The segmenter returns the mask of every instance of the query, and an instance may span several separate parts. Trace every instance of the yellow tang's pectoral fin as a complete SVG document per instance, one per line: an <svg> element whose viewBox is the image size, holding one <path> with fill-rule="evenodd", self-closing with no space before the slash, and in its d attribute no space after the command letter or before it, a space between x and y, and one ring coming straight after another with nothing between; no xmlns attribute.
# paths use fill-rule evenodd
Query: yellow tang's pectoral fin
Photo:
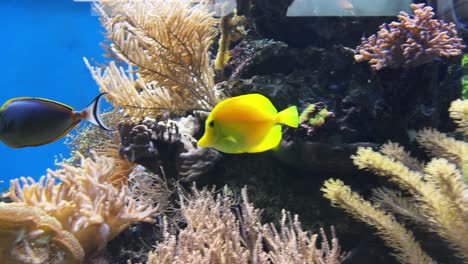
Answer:
<svg viewBox="0 0 468 264"><path fill-rule="evenodd" d="M216 142L214 148L219 150L225 153L235 154L238 153L242 153L242 149L239 145L238 141L232 136L227 136Z"/></svg>
<svg viewBox="0 0 468 264"><path fill-rule="evenodd" d="M229 137L226 137L222 140L224 140L233 144L238 144L237 140L232 136L227 136Z"/></svg>
<svg viewBox="0 0 468 264"><path fill-rule="evenodd" d="M278 146L281 140L282 136L282 128L280 125L276 125L271 128L271 129L265 137L264 137L260 143L253 147L246 150L246 152L251 153L261 152L266 151L275 147Z"/></svg>

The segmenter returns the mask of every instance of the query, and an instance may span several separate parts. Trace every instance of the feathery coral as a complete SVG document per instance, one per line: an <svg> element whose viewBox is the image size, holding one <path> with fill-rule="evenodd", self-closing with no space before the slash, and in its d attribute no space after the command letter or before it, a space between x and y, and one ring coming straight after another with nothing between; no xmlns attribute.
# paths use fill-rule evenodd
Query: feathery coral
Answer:
<svg viewBox="0 0 468 264"><path fill-rule="evenodd" d="M358 148L356 155L352 156L353 162L358 168L371 171L378 175L387 177L413 196L411 198L405 199L398 195L396 191L385 189L380 189L375 192L373 199L377 206L370 203L360 198L358 194L351 192L350 188L339 181L331 179L326 182L323 189L326 198L330 199L334 205L343 208L357 218L377 228L388 245L396 249L399 260L406 263L429 263L419 259L422 250L418 244L418 258L412 258L411 251L395 242L388 232L391 226L399 225L392 216L384 214L379 208L385 208L427 227L437 233L447 241L452 248L458 252L464 263L468 263L468 207L468 189L466 182L468 144L431 129L425 129L418 132L417 141L431 154L436 157L424 165L413 158L401 147L393 143L386 143L378 153L370 148ZM459 100L452 103L451 111L453 116L458 122L464 133L463 124L466 118L463 107L464 101ZM393 236L399 236L404 243L417 244L410 232L402 226L394 230ZM376 218L382 220L376 225ZM383 222L384 217L389 218Z"/></svg>
<svg viewBox="0 0 468 264"><path fill-rule="evenodd" d="M422 129L424 130L418 131L416 139L419 144L432 155L437 157L444 158L455 164L460 168L462 167L463 159L466 159L466 154L468 154L468 143L449 137L445 134L432 129Z"/></svg>
<svg viewBox="0 0 468 264"><path fill-rule="evenodd" d="M108 182L115 172L114 159L95 155L93 158L82 158L80 167L62 164L63 168L55 171L48 170L48 175L43 177L37 182L30 178L23 178L11 181L8 196L16 203L23 203L28 206L33 206L42 210L59 222L64 230L68 230L81 244L85 253L89 254L103 248L106 243L126 228L129 224L139 221L152 221L151 216L159 209L150 206L137 203L129 194L126 186L118 189ZM59 179L60 183L56 184L54 178Z"/></svg>
<svg viewBox="0 0 468 264"><path fill-rule="evenodd" d="M411 67L427 63L436 58L446 58L460 55L464 46L462 43L462 39L457 37L456 26L452 23L445 23L444 21L433 19L434 14L432 7L421 4L411 4L414 13L413 17L402 11L398 17L399 21L381 25L377 34L371 36L367 39L363 38L361 44L356 48L358 53L354 56L357 62L368 61L372 69L377 70L386 67Z"/></svg>
<svg viewBox="0 0 468 264"><path fill-rule="evenodd" d="M444 159L434 159L425 166L423 171L416 171L410 169L397 159L384 155L369 148L359 148L356 154L352 158L357 168L369 170L380 176L385 176L413 195L414 202L418 204L418 209L414 210L407 207L401 202L392 206L398 207L397 213L403 212L403 215L408 215L408 212L418 212L418 222L427 224L430 229L444 237L457 252L467 261L468 244L465 238L468 234L468 227L467 223L468 209L465 201L466 187L463 182L461 172L457 166ZM378 216L378 209L366 201L361 199L340 181L329 180L323 189L326 198L330 199L335 206L342 207L356 217L371 225L376 225L369 215ZM406 251L407 248L395 243L383 232L382 237L388 244L399 252L397 256L403 263L426 263L428 262L419 262L409 257L410 252ZM403 234L408 231L404 229L398 229L398 236L406 240L410 238L406 243L416 243L413 238ZM377 200L391 202L394 197L385 197L389 192L380 194ZM394 226L394 222L382 221L382 223L390 223ZM379 230L390 227L379 226ZM383 149L389 150L389 146Z"/></svg>
<svg viewBox="0 0 468 264"><path fill-rule="evenodd" d="M214 74L209 62L208 51L216 34L216 21L203 3L194 4L190 1L170 0L142 1L112 1L106 0L99 3L96 8L101 17L102 24L106 30L106 38L110 41L108 51L110 56L136 67L137 77L133 77L132 69L127 75L113 63L106 67L104 71L88 66L99 86L101 91L109 93L108 98L115 107L121 107L130 115L141 118L149 113L159 113L163 110L178 111L198 109L210 110L219 100L214 88Z"/></svg>
<svg viewBox="0 0 468 264"><path fill-rule="evenodd" d="M449 110L450 113L450 117L454 119L457 124L458 124L460 132L461 132L465 135L468 135L468 100L463 100L459 99L452 102L450 107Z"/></svg>
<svg viewBox="0 0 468 264"><path fill-rule="evenodd" d="M352 157L355 164L361 169L367 169L381 176L385 176L399 185L405 190L409 191L420 204L423 214L434 225L430 226L438 233L449 241L458 252L468 260L468 243L464 237L468 236L467 214L468 208L463 208L463 204L459 204L462 199L451 200L455 197L463 197L463 184L460 172L456 173L456 168L445 159L435 160L426 165L425 174L409 170L406 166L368 148L359 148L355 156ZM435 166L443 166L436 169ZM453 193L447 193L448 190Z"/></svg>
<svg viewBox="0 0 468 264"><path fill-rule="evenodd" d="M158 245L156 250L149 255L148 263L211 263L215 264L220 263L323 263L331 264L340 263L345 257L340 251L337 240L334 236L330 246L322 230L323 241L320 249L316 246L317 235L311 235L307 232L302 230L301 224L296 216L292 217L284 211L279 230L272 224L262 225L260 219L260 210L253 207L248 201L245 187L242 192L243 202L238 204L231 198L220 195L215 196L208 190L198 191L194 188L192 198L181 198L180 202L182 215L187 225L176 235L170 234L166 225L164 233L164 240Z"/></svg>
<svg viewBox="0 0 468 264"><path fill-rule="evenodd" d="M355 217L366 223L375 227L388 245L398 251L395 255L400 262L405 263L435 263L421 248L419 244L415 239L413 234L402 225L396 221L392 215L386 213L382 210L378 209L369 202L365 200L356 193L352 192L351 189L339 180L330 179L325 182L323 187L324 197L328 198L332 203L332 205L342 208Z"/></svg>
<svg viewBox="0 0 468 264"><path fill-rule="evenodd" d="M407 167L412 170L417 171L422 171L424 167L424 164L419 161L411 156L410 153L405 151L403 147L401 147L398 143L394 143L390 142L381 146L380 152L389 157L404 164Z"/></svg>

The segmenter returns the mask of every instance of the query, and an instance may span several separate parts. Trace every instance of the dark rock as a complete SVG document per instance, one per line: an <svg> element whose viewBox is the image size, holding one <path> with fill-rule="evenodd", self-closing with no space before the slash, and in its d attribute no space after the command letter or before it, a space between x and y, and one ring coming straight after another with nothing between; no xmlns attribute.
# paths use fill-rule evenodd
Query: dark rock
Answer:
<svg viewBox="0 0 468 264"><path fill-rule="evenodd" d="M192 181L206 173L211 169L222 155L213 149L202 149L197 147L196 140L193 136L199 129L198 120L192 116L176 119L165 122L156 122L150 119L145 119L139 124L119 124L119 130L121 139L120 150L121 155L127 159L142 165L152 172L160 175L164 174L170 177L184 181ZM164 172L160 170L164 167Z"/></svg>

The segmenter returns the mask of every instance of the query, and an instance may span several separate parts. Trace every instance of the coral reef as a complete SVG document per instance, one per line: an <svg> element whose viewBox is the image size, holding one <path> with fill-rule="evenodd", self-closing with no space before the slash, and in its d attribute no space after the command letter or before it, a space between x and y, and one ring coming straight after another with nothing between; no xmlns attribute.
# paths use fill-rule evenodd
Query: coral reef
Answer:
<svg viewBox="0 0 468 264"><path fill-rule="evenodd" d="M377 34L373 35L367 39L363 38L361 44L356 48L358 53L354 56L357 62L368 61L372 69L379 70L385 67L412 67L427 63L435 59L461 55L462 51L465 47L462 43L462 39L457 37L457 33L455 24L433 19L434 15L432 7L421 4L412 4L413 17L402 11L398 17L399 22L393 22L389 24L382 24Z"/></svg>
<svg viewBox="0 0 468 264"><path fill-rule="evenodd" d="M371 171L380 176L386 177L411 195L411 202L406 201L398 196L394 191L384 190L379 191L375 200L376 206L364 200L341 181L331 179L325 182L323 189L326 198L330 199L333 205L344 209L360 220L376 227L381 236L389 246L395 249L397 258L404 263L430 263L434 262L422 250L412 233L395 220L393 215L386 213L378 206L384 204L383 208L388 208L392 211L425 226L445 239L453 250L466 262L468 258L468 244L465 238L468 234L468 221L467 186L463 179L463 171L468 151L468 143L456 140L434 130L426 129L418 132L417 141L427 150L436 157L426 164L422 164L404 151L402 147L392 143L384 145L379 153L369 148L359 148L356 154L352 157L355 164L358 168Z"/></svg>
<svg viewBox="0 0 468 264"><path fill-rule="evenodd" d="M251 262L258 263L341 263L347 255L341 251L334 233L330 244L324 232L321 228L322 243L318 246L318 235L313 235L303 230L297 216L292 217L289 213L283 211L279 229L272 223L266 224L261 224L260 210L249 203L246 189L242 189L242 200L239 204L231 197L220 194L216 195L207 190L199 191L192 187L192 197L185 197L180 193L180 212L187 226L180 230L175 234L171 234L168 224L164 226L164 240L157 245L157 249L149 255L148 263L247 263Z"/></svg>
<svg viewBox="0 0 468 264"><path fill-rule="evenodd" d="M106 30L106 37L109 42L108 55L129 65L129 73L127 74L113 62L103 68L94 68L85 60L101 91L109 93L107 97L115 108L122 108L129 117L139 120L146 116L152 117L161 114L163 110L176 111L195 110L210 110L219 100L222 95L214 90L213 70L210 64L208 52L216 33L215 26L217 22L211 15L203 3L192 6L191 1L160 0L151 2L131 1L101 1L96 7L100 15L102 24ZM132 67L136 67L136 77L132 70Z"/></svg>
<svg viewBox="0 0 468 264"><path fill-rule="evenodd" d="M107 56L114 60L96 67L84 60L99 88L116 109L119 133L102 135L93 130L85 130L71 141L75 150L80 150L87 158L76 155L73 161L38 182L27 180L13 182L9 197L13 198L12 206L41 208L34 217L50 216L56 223L45 224L46 218L34 224L22 222L2 245L3 252L21 252L21 257L42 258L50 262L59 255L79 261L96 254L96 259L112 263L145 262L151 245L156 245L149 257L148 263L232 262L295 263L337 263L343 260L334 233L329 243L323 232L318 236L303 230L318 230L318 226L334 224L340 235L340 244L353 251L348 263L395 263L380 240L364 225L357 224L347 215L331 208L318 189L325 178L342 177L364 196L374 187L383 183L378 176L348 177L358 171L349 157L352 153L367 151L388 140L410 143L413 138L407 133L427 126L447 132L451 127L446 111L451 101L459 97L460 65L455 53L461 46L450 26L434 19L427 7L415 12L415 16L401 15L401 28L414 21L434 29L405 44L412 60L399 69L385 69L375 72L366 64L355 64L355 51L344 46L355 47L363 34L374 32L380 24L394 18L284 18L290 0L238 0L239 16L213 17L206 5L214 1L157 0L153 1L103 0L95 6L105 30ZM232 96L254 92L265 94L279 109L294 104L304 111L302 126L299 130L285 129L281 146L273 151L254 155L223 155L209 148L198 148L196 142L203 131L201 124L207 112L226 95ZM448 226L438 226L438 218L421 213L420 207L427 207L418 194L382 189L376 191L373 204L364 201L338 181L330 181L328 187L348 203L347 209L360 219L371 221L398 251L397 259L405 261L429 263L446 253L435 254L423 244L418 244L420 233L409 231L398 217L426 226L448 240L454 239ZM416 160L396 144L383 145L380 155L388 159L387 166L399 161L423 178L424 185L438 173L458 177L467 167L465 146L435 130L423 130L415 139L442 158L428 164ZM193 189L193 196L182 196L182 188L195 179L199 187L229 185L218 195ZM451 115L458 120L461 132L466 131L466 113L464 103L453 103ZM441 177L434 190L454 193L459 191L459 182L439 188L453 178ZM245 186L249 192L250 203L244 189L241 203L229 195ZM427 41L436 46L422 53L412 52L423 46L415 40ZM179 183L180 207L174 201L174 191ZM301 222L282 209L301 213ZM458 219L449 217L453 227L462 230ZM165 227L162 231L152 224L134 222L155 221ZM464 241L457 240L452 245L455 250L465 250L458 245ZM387 25L389 37L402 37L390 29ZM215 39L221 25L221 35L217 47ZM244 23L254 25L247 31L242 30ZM457 257L447 256L443 261L448 263ZM457 200L456 196L447 195L446 199ZM47 248L49 255L38 256ZM72 239L64 241L67 231ZM384 67L395 67L393 61ZM395 216L380 209L395 212ZM411 32L422 29L415 26ZM452 46L443 46L452 40ZM158 212L156 219L149 217Z"/></svg>
<svg viewBox="0 0 468 264"><path fill-rule="evenodd" d="M43 176L37 182L30 178L22 178L10 181L10 191L4 195L11 199L13 203L0 205L6 210L0 214L0 222L4 220L6 225L14 226L18 230L26 230L17 234L13 241L7 241L8 237L2 238L2 245L9 242L17 245L24 243L24 254L29 257L40 253L28 250L29 238L42 241L43 245L39 242L36 243L41 251L46 247L64 249L71 254L70 261L81 262L83 258L104 249L107 242L113 238L134 222L154 220L150 217L158 211L158 207L142 204L132 198L126 186L119 188L114 187L108 180L115 178L114 173L122 173L116 169L114 160L108 157L93 155L92 159L82 157L79 167L61 163L62 168L55 171L49 170L47 176ZM25 218L9 214L13 210L9 208L14 208L19 212L34 208L30 213L25 213ZM30 263L19 258L13 260ZM52 238L50 245L47 236ZM33 222L37 217L39 223ZM62 263L53 261L48 259L52 263ZM57 184L54 179L60 180Z"/></svg>

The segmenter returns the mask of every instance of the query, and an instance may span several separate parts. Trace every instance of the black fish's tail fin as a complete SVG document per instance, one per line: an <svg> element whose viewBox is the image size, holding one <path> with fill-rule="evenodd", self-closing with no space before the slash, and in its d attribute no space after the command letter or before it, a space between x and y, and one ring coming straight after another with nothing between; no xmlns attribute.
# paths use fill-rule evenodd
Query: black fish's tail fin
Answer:
<svg viewBox="0 0 468 264"><path fill-rule="evenodd" d="M83 110L80 113L80 117L94 125L95 125L107 131L113 131L116 129L112 129L108 127L107 127L101 119L99 110L100 100L106 93L101 93Z"/></svg>

